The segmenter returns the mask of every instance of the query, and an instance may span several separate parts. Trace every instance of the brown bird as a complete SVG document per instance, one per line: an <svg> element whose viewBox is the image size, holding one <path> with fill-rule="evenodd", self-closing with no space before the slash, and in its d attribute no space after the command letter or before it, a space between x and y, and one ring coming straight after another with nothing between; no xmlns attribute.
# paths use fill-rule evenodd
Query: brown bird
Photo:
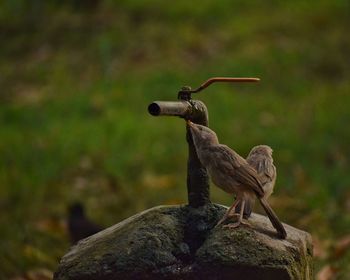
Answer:
<svg viewBox="0 0 350 280"><path fill-rule="evenodd" d="M272 152L273 152L272 148L266 145L259 145L252 148L249 154L246 159L249 165L253 167L257 172L264 191L264 198L267 200L269 196L273 193L273 191L275 184L277 175L276 168L273 163ZM244 215L245 219L246 218L250 217L254 203L255 203L255 197L252 197L245 202ZM237 205L235 213L240 213L241 205Z"/></svg>
<svg viewBox="0 0 350 280"><path fill-rule="evenodd" d="M223 218L217 223L220 224L227 219L240 202L242 206L237 223L226 225L230 228L234 228L245 222L243 220L243 212L246 200L256 196L267 214L272 224L277 231L280 238L286 238L286 231L276 215L264 197L265 193L261 182L255 169L249 165L247 161L234 151L227 146L219 143L216 133L207 127L186 121L190 129L198 157L202 164L207 170L214 184L226 192L237 195L235 201L225 214Z"/></svg>

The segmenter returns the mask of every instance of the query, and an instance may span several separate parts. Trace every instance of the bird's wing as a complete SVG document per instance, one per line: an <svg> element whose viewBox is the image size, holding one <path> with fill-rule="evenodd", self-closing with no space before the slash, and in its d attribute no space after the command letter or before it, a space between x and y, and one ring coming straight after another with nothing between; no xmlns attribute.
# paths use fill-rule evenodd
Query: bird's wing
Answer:
<svg viewBox="0 0 350 280"><path fill-rule="evenodd" d="M264 191L261 183L257 176L258 176L256 172L253 168L248 165L240 165L235 171L236 178L244 185L250 186L257 194L258 196L262 196L264 195Z"/></svg>
<svg viewBox="0 0 350 280"><path fill-rule="evenodd" d="M265 157L260 163L259 165L261 166L258 171L258 173L262 172L268 177L272 180L275 176L276 172L276 170L271 159Z"/></svg>
<svg viewBox="0 0 350 280"><path fill-rule="evenodd" d="M217 168L222 169L227 173L235 177L236 180L243 185L250 186L255 193L259 196L264 196L264 191L262 185L258 178L258 175L255 169L248 164L245 159L238 154L227 146L225 145L219 145L212 147L212 153L216 153L219 155L214 157L216 159L221 159L215 162Z"/></svg>
<svg viewBox="0 0 350 280"><path fill-rule="evenodd" d="M253 154L255 155L248 156L246 160L250 166L254 167L257 172L261 177L259 178L261 179L263 184L267 181L272 181L276 174L276 169L274 165L273 166L273 161L269 158L263 155L259 154Z"/></svg>

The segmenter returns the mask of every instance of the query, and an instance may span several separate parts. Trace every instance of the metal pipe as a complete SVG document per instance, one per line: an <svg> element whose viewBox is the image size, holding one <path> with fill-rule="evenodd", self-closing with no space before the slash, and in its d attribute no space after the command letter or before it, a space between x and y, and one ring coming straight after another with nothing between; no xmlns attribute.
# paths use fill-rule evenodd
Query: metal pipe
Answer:
<svg viewBox="0 0 350 280"><path fill-rule="evenodd" d="M193 140L189 126L186 126L186 139L188 144L188 148L187 179L187 185L189 206L197 208L203 206L210 203L209 182L209 176L206 169L201 163L199 159L194 145ZM206 107L204 103L198 100L190 100L191 108L191 113L185 118L190 120L195 123L206 126L209 126L208 112Z"/></svg>
<svg viewBox="0 0 350 280"><path fill-rule="evenodd" d="M187 166L187 185L189 206L196 208L210 203L209 192L209 178L206 170L199 161L194 145L189 127L186 128L186 139L188 143L189 151ZM208 114L207 109L204 103L198 100L190 100L188 101L155 101L148 106L149 113L154 116L178 116L190 120L194 123L200 124L208 127Z"/></svg>
<svg viewBox="0 0 350 280"><path fill-rule="evenodd" d="M242 82L258 82L261 80L258 78L250 78L244 77L240 78L226 77L214 77L209 79L201 85L197 89L191 90L190 88L184 89L182 89L179 93L179 95L184 94L198 93L199 92L211 85L212 83L219 82L239 83Z"/></svg>
<svg viewBox="0 0 350 280"><path fill-rule="evenodd" d="M189 114L192 110L192 105L187 101L155 101L148 106L148 110L151 115L156 116L164 115L165 116L178 116L183 117Z"/></svg>

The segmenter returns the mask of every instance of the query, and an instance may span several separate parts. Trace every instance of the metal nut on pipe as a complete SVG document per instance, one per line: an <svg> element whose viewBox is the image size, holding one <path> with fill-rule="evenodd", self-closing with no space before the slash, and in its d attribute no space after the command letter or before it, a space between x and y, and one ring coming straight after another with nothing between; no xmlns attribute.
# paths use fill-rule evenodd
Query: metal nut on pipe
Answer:
<svg viewBox="0 0 350 280"><path fill-rule="evenodd" d="M189 102L185 101L155 101L148 106L148 111L151 115L156 116L164 115L169 116L177 116L184 117L187 115L189 115L192 110L192 106Z"/></svg>

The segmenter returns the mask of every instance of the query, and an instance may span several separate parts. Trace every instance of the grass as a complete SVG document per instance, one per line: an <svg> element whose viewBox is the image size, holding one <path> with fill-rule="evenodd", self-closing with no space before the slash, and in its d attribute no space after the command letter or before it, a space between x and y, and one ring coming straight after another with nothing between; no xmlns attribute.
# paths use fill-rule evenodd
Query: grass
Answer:
<svg viewBox="0 0 350 280"><path fill-rule="evenodd" d="M108 226L144 209L161 204L186 203L185 185L187 148L184 139L184 123L177 118L155 118L147 114L147 105L154 100L175 100L179 89L184 85L197 86L211 76L256 76L262 79L261 84L241 85L215 85L197 96L208 105L211 125L217 132L220 140L245 156L253 145L264 143L272 145L278 172L277 190L271 202L285 222L311 232L319 242L319 249L325 253L316 257L316 271L328 263L339 269L337 276L341 280L349 277L349 252L339 259L331 258L336 241L347 234L350 226L349 205L350 198L349 155L350 131L346 128L349 121L350 84L348 77L350 73L347 28L349 24L349 1L320 1L316 3L301 1L236 2L204 0L197 6L186 0L170 4L155 0L140 1L126 0L115 2L106 0L89 10L77 0L74 5L52 1L28 6L25 1L3 1L0 5L0 84L1 88L0 125L0 203L1 243L0 270L6 278L42 268L54 270L59 259L69 247L65 226L67 204L76 200L83 201L91 217ZM213 201L228 205L233 199L214 187L211 192Z"/></svg>

